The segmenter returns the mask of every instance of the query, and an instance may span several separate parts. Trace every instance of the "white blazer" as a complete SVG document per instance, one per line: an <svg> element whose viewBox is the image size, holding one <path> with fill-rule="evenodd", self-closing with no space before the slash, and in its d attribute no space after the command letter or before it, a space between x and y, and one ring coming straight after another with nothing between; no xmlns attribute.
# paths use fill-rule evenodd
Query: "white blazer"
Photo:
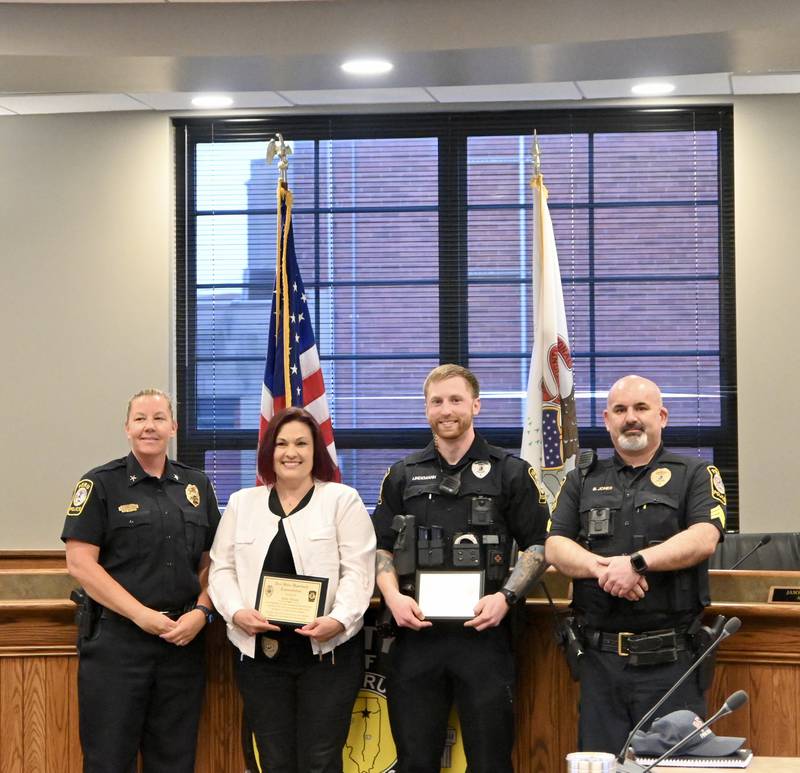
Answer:
<svg viewBox="0 0 800 773"><path fill-rule="evenodd" d="M303 509L284 518L284 528L298 574L327 577L328 583L324 613L341 622L345 629L340 635L320 644L311 639L313 651L317 654L329 652L355 635L363 626L363 615L370 602L374 587L376 539L372 522L357 491L340 483L315 481L315 488L310 501ZM271 487L263 486L242 489L231 496L220 523L210 552L209 593L217 610L226 621L228 638L244 654L254 658L256 637L247 634L231 621L239 609L254 608L264 560L281 518L270 511L268 504Z"/></svg>

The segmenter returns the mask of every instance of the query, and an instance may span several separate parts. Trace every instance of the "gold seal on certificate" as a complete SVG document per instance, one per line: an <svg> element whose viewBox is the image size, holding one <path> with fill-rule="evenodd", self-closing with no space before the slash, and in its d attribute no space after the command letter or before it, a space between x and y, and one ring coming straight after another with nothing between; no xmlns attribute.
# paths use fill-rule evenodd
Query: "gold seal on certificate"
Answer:
<svg viewBox="0 0 800 773"><path fill-rule="evenodd" d="M323 613L328 582L327 578L264 572L261 577L257 599L256 608L271 623L278 625L295 626L299 627L308 624Z"/></svg>
<svg viewBox="0 0 800 773"><path fill-rule="evenodd" d="M474 608L483 594L484 582L484 571L463 570L465 571L417 571L416 576L416 600L426 618L432 620L468 620L475 616Z"/></svg>

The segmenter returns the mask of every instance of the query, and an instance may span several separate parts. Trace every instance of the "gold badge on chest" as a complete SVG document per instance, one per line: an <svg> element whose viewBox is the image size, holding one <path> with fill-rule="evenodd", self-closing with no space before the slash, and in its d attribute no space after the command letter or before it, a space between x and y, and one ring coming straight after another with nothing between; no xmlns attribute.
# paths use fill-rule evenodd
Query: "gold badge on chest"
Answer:
<svg viewBox="0 0 800 773"><path fill-rule="evenodd" d="M672 476L671 470L667 468L659 468L652 472L650 478L652 483L657 487L662 487L668 483Z"/></svg>
<svg viewBox="0 0 800 773"><path fill-rule="evenodd" d="M196 485L192 484L188 484L185 489L185 494L187 499L195 508L199 507L200 503L200 498L199 491Z"/></svg>

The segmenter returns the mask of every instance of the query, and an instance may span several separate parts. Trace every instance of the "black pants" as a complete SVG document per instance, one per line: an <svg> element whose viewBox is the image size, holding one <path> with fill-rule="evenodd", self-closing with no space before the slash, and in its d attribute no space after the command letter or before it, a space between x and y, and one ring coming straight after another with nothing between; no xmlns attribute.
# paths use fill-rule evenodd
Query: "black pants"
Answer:
<svg viewBox="0 0 800 773"><path fill-rule="evenodd" d="M308 649L284 648L275 660L254 659L237 654L237 678L244 705L245 718L256 739L260 770L264 773L342 773L342 750L349 732L352 708L363 680L364 666L363 631L354 637L320 659Z"/></svg>
<svg viewBox="0 0 800 773"><path fill-rule="evenodd" d="M192 773L194 769L197 733L205 686L204 645L203 631L189 646L179 647L144 632L132 623L106 618L100 620L92 637L79 641L79 699L80 733L85 773L126 773L135 766L137 752L141 749L145 773Z"/></svg>
<svg viewBox="0 0 800 773"><path fill-rule="evenodd" d="M632 728L673 685L692 663L693 655L687 652L679 652L676 663L636 667L630 666L628 658L587 648L579 666L581 693L580 701L579 746L581 750L606 752L618 754ZM680 709L690 709L705 718L705 701L695 672L656 713L656 718Z"/></svg>
<svg viewBox="0 0 800 773"><path fill-rule="evenodd" d="M387 683L387 695L391 727L398 755L397 773L439 773L451 704L455 701L462 730L464 747L470 773L513 773L512 754L514 735L514 666L507 627L503 626L479 632L454 624L437 623L431 628L420 631L402 630L394 645Z"/></svg>

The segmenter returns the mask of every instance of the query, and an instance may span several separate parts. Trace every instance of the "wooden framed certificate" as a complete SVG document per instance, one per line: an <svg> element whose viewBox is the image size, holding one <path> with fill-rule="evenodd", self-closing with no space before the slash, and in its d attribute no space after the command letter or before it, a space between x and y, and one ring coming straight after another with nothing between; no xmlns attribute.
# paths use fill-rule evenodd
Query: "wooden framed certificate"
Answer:
<svg viewBox="0 0 800 773"><path fill-rule="evenodd" d="M484 582L484 571L464 570L466 571L416 571L416 600L426 618L432 620L467 620L475 617L474 607L483 594Z"/></svg>
<svg viewBox="0 0 800 773"><path fill-rule="evenodd" d="M317 617L323 614L328 582L328 578L265 572L261 575L255 608L272 624L294 627L300 627L311 622Z"/></svg>

